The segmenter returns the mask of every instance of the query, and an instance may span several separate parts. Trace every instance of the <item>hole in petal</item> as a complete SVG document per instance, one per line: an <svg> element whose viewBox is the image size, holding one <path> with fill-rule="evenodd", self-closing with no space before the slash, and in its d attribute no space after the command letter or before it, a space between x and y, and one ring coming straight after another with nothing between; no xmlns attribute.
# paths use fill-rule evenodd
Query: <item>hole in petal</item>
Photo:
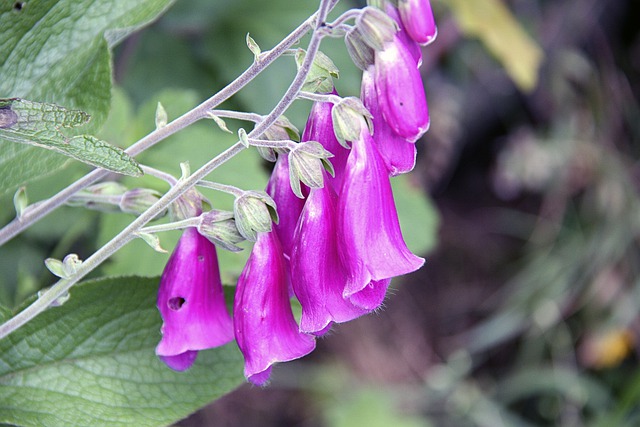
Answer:
<svg viewBox="0 0 640 427"><path fill-rule="evenodd" d="M198 257L198 261L201 262L203 262L205 258L204 257L203 255L199 255Z"/></svg>
<svg viewBox="0 0 640 427"><path fill-rule="evenodd" d="M173 297L168 300L167 304L170 309L176 311L180 310L180 309L183 305L185 303L185 299L181 297Z"/></svg>

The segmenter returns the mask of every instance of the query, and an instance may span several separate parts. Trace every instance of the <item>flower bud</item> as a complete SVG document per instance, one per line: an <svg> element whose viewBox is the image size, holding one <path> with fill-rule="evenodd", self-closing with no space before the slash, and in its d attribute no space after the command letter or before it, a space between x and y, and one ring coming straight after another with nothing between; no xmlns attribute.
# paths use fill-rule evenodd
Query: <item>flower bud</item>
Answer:
<svg viewBox="0 0 640 427"><path fill-rule="evenodd" d="M119 197L127 191L126 187L116 182L103 182L88 187L74 194L66 203L71 206L81 206L90 209L108 212L117 212L119 209L118 204L120 199Z"/></svg>
<svg viewBox="0 0 640 427"><path fill-rule="evenodd" d="M429 115L422 78L415 64L415 59L400 38L396 37L393 43L388 43L384 50L377 51L374 70L375 88L380 108L385 120L395 133L410 141L414 142L428 130L429 124Z"/></svg>
<svg viewBox="0 0 640 427"><path fill-rule="evenodd" d="M326 150L319 142L313 141L300 142L288 155L289 164L291 189L297 197L303 198L300 183L301 182L312 188L318 188L323 186L323 169L327 170L332 176L334 173L333 166L327 159L334 155Z"/></svg>
<svg viewBox="0 0 640 427"><path fill-rule="evenodd" d="M250 241L255 241L257 237L257 232L270 232L272 228L272 221L278 223L278 216L275 203L271 197L264 191L247 191L234 200L234 213L236 226L239 233L246 239Z"/></svg>
<svg viewBox="0 0 640 427"><path fill-rule="evenodd" d="M372 48L376 50L382 50L385 44L393 41L395 33L399 30L395 21L381 10L373 7L365 7L357 20L356 25L364 41Z"/></svg>
<svg viewBox="0 0 640 427"><path fill-rule="evenodd" d="M429 0L399 0L398 7L401 19L406 31L413 40L423 45L431 43L437 37L437 29Z"/></svg>
<svg viewBox="0 0 640 427"><path fill-rule="evenodd" d="M369 129L370 133L373 133L372 121L372 117L370 113L358 98L352 97L348 97L342 99L339 103L335 104L332 110L332 116L335 135L342 146L349 148L345 141L352 141L360 137L362 122L363 117Z"/></svg>
<svg viewBox="0 0 640 427"><path fill-rule="evenodd" d="M347 51L355 65L362 70L365 71L369 66L374 64L374 51L363 39L363 37L357 27L355 27L347 33L345 37L345 43Z"/></svg>
<svg viewBox="0 0 640 427"><path fill-rule="evenodd" d="M200 216L200 222L197 227L198 232L209 239L214 244L225 249L233 252L237 252L243 249L236 245L244 240L243 236L239 232L237 228L231 212L213 210L205 213Z"/></svg>
<svg viewBox="0 0 640 427"><path fill-rule="evenodd" d="M146 211L150 207L158 201L161 196L161 194L155 190L143 188L135 188L124 193L121 198L119 205L121 212L130 213L135 215L139 215ZM164 211L160 216L164 215Z"/></svg>
<svg viewBox="0 0 640 427"><path fill-rule="evenodd" d="M339 78L339 71L331 59L326 55L320 51L318 51L315 57L312 65L302 89L304 91L322 93L327 93L333 91L333 78ZM299 68L304 60L306 53L303 49L299 49L296 53L296 61Z"/></svg>
<svg viewBox="0 0 640 427"><path fill-rule="evenodd" d="M283 115L278 118L275 123L266 130L263 135L265 139L274 141L291 140L299 140L300 138L299 131L287 117ZM261 156L266 160L274 163L277 159L276 152L279 150L269 147L265 147L257 146L256 148Z"/></svg>

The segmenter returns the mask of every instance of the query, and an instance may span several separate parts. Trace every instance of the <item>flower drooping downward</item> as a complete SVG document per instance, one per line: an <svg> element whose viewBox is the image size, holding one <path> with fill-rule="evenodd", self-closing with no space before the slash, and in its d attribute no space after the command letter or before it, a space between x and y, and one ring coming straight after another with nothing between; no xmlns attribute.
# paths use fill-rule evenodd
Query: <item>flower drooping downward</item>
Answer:
<svg viewBox="0 0 640 427"><path fill-rule="evenodd" d="M156 354L170 367L179 371L187 369L194 363L198 350L215 347L228 343L233 339L233 326L231 318L226 309L215 246L205 237L201 235L193 228L188 228L183 233L163 272L160 283L157 304L163 319L162 338L156 349Z"/></svg>
<svg viewBox="0 0 640 427"><path fill-rule="evenodd" d="M375 308L376 301L381 302L390 278L415 271L423 265L424 259L412 254L403 239L400 228L387 169L375 146L373 139L364 126L360 138L354 141L347 163L343 186L338 198L338 235L341 240L341 257L349 277L344 292L344 296L363 308Z"/></svg>
<svg viewBox="0 0 640 427"><path fill-rule="evenodd" d="M277 362L289 361L304 356L315 349L315 341L312 336L299 332L297 324L293 316L289 295L287 277L288 273L281 245L275 232L269 233L258 233L258 237L248 261L238 280L234 305L234 324L236 341L245 358L245 376L256 385L262 385L268 381L272 365Z"/></svg>

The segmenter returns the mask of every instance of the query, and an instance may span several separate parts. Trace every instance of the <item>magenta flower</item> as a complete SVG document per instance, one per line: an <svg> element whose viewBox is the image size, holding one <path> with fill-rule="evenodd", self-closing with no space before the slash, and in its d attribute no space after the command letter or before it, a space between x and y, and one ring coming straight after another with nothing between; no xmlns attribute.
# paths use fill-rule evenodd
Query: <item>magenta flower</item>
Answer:
<svg viewBox="0 0 640 427"><path fill-rule="evenodd" d="M292 286L302 308L302 314L300 324L300 331L320 335L328 330L333 322L346 322L369 312L354 305L343 297L347 276L338 253L338 237L336 231L336 210L337 196L332 187L328 186L312 190L307 200L295 232L293 251L291 259Z"/></svg>
<svg viewBox="0 0 640 427"><path fill-rule="evenodd" d="M279 220L278 224L272 224L275 230L281 243L284 253L289 257L291 253L293 234L305 201L297 197L291 189L289 174L289 164L287 155L279 155L266 188L266 192L272 197L276 204L278 211ZM304 186L303 191L304 195L308 192L308 188Z"/></svg>
<svg viewBox="0 0 640 427"><path fill-rule="evenodd" d="M374 82L373 74L371 68L363 73L361 88L361 98L365 106L373 116L373 121L374 129L373 140L379 153L383 159L386 166L391 176L394 176L411 171L414 168L416 159L416 148L415 144L396 134L385 121L380 110Z"/></svg>
<svg viewBox="0 0 640 427"><path fill-rule="evenodd" d="M184 370L189 368L195 360L199 350L220 346L233 340L233 326L231 318L227 312L217 259L216 248L207 238L201 235L193 228L188 228L183 233L163 272L160 283L157 301L157 305L163 319L162 338L156 349L156 353L171 369Z"/></svg>
<svg viewBox="0 0 640 427"><path fill-rule="evenodd" d="M386 44L384 49L375 53L374 71L375 87L380 108L385 120L395 133L410 141L415 141L427 131L429 126L429 114L423 85L420 74L411 55L404 45L396 35L393 42Z"/></svg>
<svg viewBox="0 0 640 427"><path fill-rule="evenodd" d="M431 43L437 37L437 29L429 0L400 0L398 6L401 18L405 28L410 37L417 42L424 45Z"/></svg>
<svg viewBox="0 0 640 427"><path fill-rule="evenodd" d="M258 233L258 237L248 261L238 280L234 304L234 323L236 340L245 360L245 375L253 384L262 385L268 381L272 365L277 362L289 361L304 356L315 349L315 340L311 335L300 333L292 312L289 297L287 278L288 273L281 246L276 233Z"/></svg>
<svg viewBox="0 0 640 427"><path fill-rule="evenodd" d="M400 228L387 169L375 146L371 136L365 128L360 138L354 141L347 163L343 186L338 199L338 220L337 229L341 247L341 260L348 273L348 278L343 295L355 304L367 308L383 295L388 285L388 279L415 271L423 265L424 259L412 254L404 242Z"/></svg>
<svg viewBox="0 0 640 427"><path fill-rule="evenodd" d="M414 59L417 69L422 65L422 51L420 45L414 40L408 34L398 11L391 3L387 3L386 8L386 13L398 23L399 30L396 34L400 41L407 49Z"/></svg>
<svg viewBox="0 0 640 427"><path fill-rule="evenodd" d="M335 135L333 125L332 112L333 104L330 102L315 102L312 107L310 113L301 141L318 141L328 151L335 155L330 160L334 168L335 174L333 178L325 174L325 176L337 192L341 186L343 173L349 152L349 150L341 146ZM334 90L333 95L338 93Z"/></svg>

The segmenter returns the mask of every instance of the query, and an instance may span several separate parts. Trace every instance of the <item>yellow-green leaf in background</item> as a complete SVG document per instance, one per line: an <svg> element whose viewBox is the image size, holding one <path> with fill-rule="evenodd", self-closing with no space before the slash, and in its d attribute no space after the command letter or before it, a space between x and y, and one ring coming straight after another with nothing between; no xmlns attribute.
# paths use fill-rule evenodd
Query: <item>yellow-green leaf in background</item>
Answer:
<svg viewBox="0 0 640 427"><path fill-rule="evenodd" d="M535 40L531 38L501 0L449 0L447 3L451 9L461 29L467 36L478 37L490 52L500 61L511 78L522 91L530 91L534 89L537 83L538 71L544 55L542 50Z"/></svg>

